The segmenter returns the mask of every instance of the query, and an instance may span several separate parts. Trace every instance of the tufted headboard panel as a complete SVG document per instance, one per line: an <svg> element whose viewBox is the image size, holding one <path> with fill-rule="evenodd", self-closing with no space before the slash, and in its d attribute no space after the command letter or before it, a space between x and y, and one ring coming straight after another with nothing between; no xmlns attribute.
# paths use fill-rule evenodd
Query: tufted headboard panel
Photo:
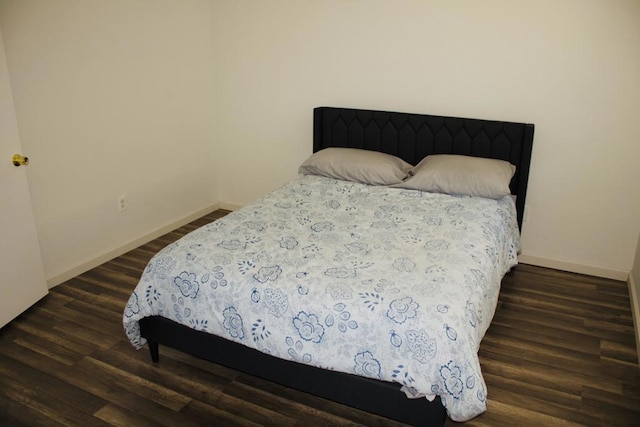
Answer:
<svg viewBox="0 0 640 427"><path fill-rule="evenodd" d="M511 193L517 196L516 201L519 227L522 226L534 131L534 124L495 121L428 115L369 110L327 107L316 107L314 111L314 127L313 152L329 147L346 147L366 149L395 155L414 165L430 154L457 154L505 160L516 166L516 172L510 184Z"/></svg>

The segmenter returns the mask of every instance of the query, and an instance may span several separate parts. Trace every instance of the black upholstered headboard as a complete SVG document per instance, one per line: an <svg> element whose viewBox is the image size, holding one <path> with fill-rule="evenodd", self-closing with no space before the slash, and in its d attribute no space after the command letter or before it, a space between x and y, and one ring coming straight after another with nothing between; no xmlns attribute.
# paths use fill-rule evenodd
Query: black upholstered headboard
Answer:
<svg viewBox="0 0 640 427"><path fill-rule="evenodd" d="M430 154L457 154L506 160L516 166L516 171L510 185L512 194L517 196L516 205L518 216L518 225L522 226L534 131L534 124L495 121L406 113L327 107L314 108L314 137L313 152L329 147L346 147L366 149L395 155L414 165Z"/></svg>

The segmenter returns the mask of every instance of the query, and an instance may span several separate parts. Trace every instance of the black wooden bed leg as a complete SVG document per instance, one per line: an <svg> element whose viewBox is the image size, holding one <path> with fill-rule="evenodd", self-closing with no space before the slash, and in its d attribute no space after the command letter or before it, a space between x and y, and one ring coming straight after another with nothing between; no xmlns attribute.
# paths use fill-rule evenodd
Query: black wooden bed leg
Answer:
<svg viewBox="0 0 640 427"><path fill-rule="evenodd" d="M147 342L149 349L150 355L153 362L156 363L159 361L159 346L158 342L154 341L149 341Z"/></svg>

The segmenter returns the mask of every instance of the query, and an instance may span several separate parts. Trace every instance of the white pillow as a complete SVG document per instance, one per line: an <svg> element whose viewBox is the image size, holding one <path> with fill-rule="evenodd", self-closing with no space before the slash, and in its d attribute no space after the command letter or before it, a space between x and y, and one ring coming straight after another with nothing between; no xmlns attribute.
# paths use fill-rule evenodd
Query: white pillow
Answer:
<svg viewBox="0 0 640 427"><path fill-rule="evenodd" d="M403 182L393 186L397 187L439 193L475 196L498 199L510 194L509 184L515 172L516 167L507 161L459 155L449 155L443 154L427 156L417 165L409 171L409 178Z"/></svg>
<svg viewBox="0 0 640 427"><path fill-rule="evenodd" d="M408 171L412 168L410 164L395 156L379 152L361 149L330 147L317 152L303 162L299 169L299 173L307 175L317 175L373 185L388 185L400 183L407 177Z"/></svg>

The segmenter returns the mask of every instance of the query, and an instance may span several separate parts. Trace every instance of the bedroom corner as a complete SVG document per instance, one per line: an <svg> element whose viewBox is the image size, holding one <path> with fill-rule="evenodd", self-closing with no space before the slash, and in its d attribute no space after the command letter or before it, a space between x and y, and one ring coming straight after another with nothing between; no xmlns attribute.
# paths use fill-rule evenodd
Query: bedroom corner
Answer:
<svg viewBox="0 0 640 427"><path fill-rule="evenodd" d="M634 323L634 327L638 357L640 363L640 235L638 236L638 242L635 254L634 263L630 273L628 283L631 303L632 315Z"/></svg>
<svg viewBox="0 0 640 427"><path fill-rule="evenodd" d="M219 207L212 99L213 59L208 1L168 2L135 1L131 2L82 2L0 1L0 18L18 125L24 151L31 159L28 176L47 283L50 288L138 245ZM122 209L118 200L126 196L126 209Z"/></svg>

